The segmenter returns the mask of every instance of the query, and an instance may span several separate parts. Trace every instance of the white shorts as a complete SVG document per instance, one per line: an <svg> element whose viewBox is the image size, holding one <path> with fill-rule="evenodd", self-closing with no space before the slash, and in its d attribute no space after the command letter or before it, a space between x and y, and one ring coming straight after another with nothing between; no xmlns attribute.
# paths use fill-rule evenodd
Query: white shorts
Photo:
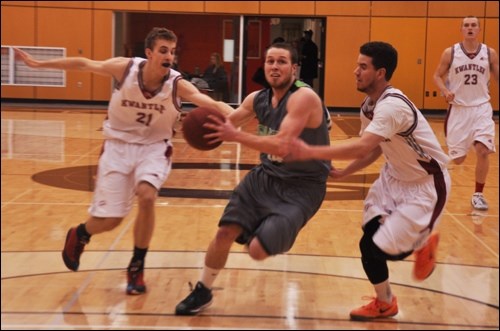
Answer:
<svg viewBox="0 0 500 331"><path fill-rule="evenodd" d="M97 173L96 183L92 203L89 209L90 216L99 217L124 217L129 213L133 206L133 201L137 185L143 181L147 182L159 190L167 178L171 171L172 164L171 162L172 146L170 142L159 142L147 145L125 143L119 140L106 140L104 144L103 153L100 158Z"/></svg>
<svg viewBox="0 0 500 331"><path fill-rule="evenodd" d="M467 155L468 151L473 145L474 141L478 141L484 144L492 153L496 151L495 144L495 124L493 120L492 105L488 102L481 105L473 107L468 107L453 105L450 107L445 126L446 130L446 140L449 156L454 159Z"/></svg>
<svg viewBox="0 0 500 331"><path fill-rule="evenodd" d="M384 252L391 255L396 255L418 249L424 244L426 238L431 234L430 223L434 229L438 225L451 189L451 182L449 172L445 169L441 178L430 175L418 182L405 182L394 179L382 171L379 178L372 185L365 200L363 219L363 226L378 215L382 216L381 225L373 237L374 243Z"/></svg>

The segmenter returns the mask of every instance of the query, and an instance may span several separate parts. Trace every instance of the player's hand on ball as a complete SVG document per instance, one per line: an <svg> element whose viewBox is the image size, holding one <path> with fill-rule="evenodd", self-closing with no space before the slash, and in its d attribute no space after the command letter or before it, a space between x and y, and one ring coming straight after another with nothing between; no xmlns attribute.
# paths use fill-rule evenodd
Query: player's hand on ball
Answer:
<svg viewBox="0 0 500 331"><path fill-rule="evenodd" d="M210 143L215 143L223 141L234 141L238 133L238 129L234 127L231 121L227 117L224 121L217 117L209 114L208 118L212 121L207 122L203 125L205 128L213 130L215 132L209 133L204 135L205 138L209 140Z"/></svg>
<svg viewBox="0 0 500 331"><path fill-rule="evenodd" d="M224 121L224 116L218 111L211 108L199 107L192 110L186 115L182 121L183 136L190 146L197 149L205 151L217 148L223 141L218 141L212 142L204 136L207 134L214 132L210 129L204 126L204 124L211 121L215 118L220 121Z"/></svg>

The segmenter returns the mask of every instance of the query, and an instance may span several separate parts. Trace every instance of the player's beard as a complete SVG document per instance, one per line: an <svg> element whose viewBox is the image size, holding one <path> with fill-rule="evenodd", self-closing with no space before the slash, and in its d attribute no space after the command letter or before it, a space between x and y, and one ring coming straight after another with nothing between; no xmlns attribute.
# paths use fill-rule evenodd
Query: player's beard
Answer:
<svg viewBox="0 0 500 331"><path fill-rule="evenodd" d="M294 76L290 74L282 80L280 79L284 76L281 76L279 80L276 81L275 82L273 78L269 83L269 85L273 88L278 90L281 89L286 89L290 86L293 81L293 78Z"/></svg>
<svg viewBox="0 0 500 331"><path fill-rule="evenodd" d="M364 93L369 93L374 90L375 83L373 81L368 84L366 84L362 86L357 86L357 90Z"/></svg>

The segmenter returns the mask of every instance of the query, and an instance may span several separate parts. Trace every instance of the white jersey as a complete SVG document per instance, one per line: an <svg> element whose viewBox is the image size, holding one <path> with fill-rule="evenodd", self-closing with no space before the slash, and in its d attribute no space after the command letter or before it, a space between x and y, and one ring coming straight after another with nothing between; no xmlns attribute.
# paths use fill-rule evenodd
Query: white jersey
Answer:
<svg viewBox="0 0 500 331"><path fill-rule="evenodd" d="M385 141L380 144L387 163L382 171L387 172L391 177L404 182L414 181L425 178L430 174L435 174L446 169L449 158L444 152L433 131L425 118L412 102L398 89L388 86L382 94L375 105L371 105L371 100L367 97L361 107L361 134L365 131L384 137Z"/></svg>
<svg viewBox="0 0 500 331"><path fill-rule="evenodd" d="M477 106L490 101L489 89L490 71L489 48L484 44L480 44L476 52L472 54L468 54L461 43L457 43L452 48L451 61L447 81L448 89L456 95L451 104L465 106Z"/></svg>
<svg viewBox="0 0 500 331"><path fill-rule="evenodd" d="M175 96L177 80L182 77L180 73L171 68L162 86L153 93L146 91L143 86L142 77L142 69L147 60L142 58L133 58L126 72L122 81L118 83L113 92L108 109L108 114L103 126L104 136L108 139L117 139L128 143L143 144L151 144L172 138L174 125L179 118L181 101Z"/></svg>

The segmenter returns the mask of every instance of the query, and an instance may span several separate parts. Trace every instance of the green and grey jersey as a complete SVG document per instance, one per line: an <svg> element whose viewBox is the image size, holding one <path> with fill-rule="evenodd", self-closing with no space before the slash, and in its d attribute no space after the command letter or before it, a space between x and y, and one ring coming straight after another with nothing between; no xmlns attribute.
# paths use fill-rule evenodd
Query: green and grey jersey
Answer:
<svg viewBox="0 0 500 331"><path fill-rule="evenodd" d="M300 180L325 183L328 177L331 166L330 160L315 160L291 162L285 162L279 157L265 153L261 153L260 157L264 171L270 175L284 179ZM253 106L259 123L258 130L258 135L272 135L277 134L284 117L287 115L287 103L290 96L300 88L308 88L306 84L296 80L284 97L280 101L277 107L273 108L271 101L272 97L272 89L265 89L259 92L255 97ZM330 145L329 133L327 125L328 111L324 106L325 112L321 125L317 128L305 128L302 132L299 137L307 143L311 145Z"/></svg>

